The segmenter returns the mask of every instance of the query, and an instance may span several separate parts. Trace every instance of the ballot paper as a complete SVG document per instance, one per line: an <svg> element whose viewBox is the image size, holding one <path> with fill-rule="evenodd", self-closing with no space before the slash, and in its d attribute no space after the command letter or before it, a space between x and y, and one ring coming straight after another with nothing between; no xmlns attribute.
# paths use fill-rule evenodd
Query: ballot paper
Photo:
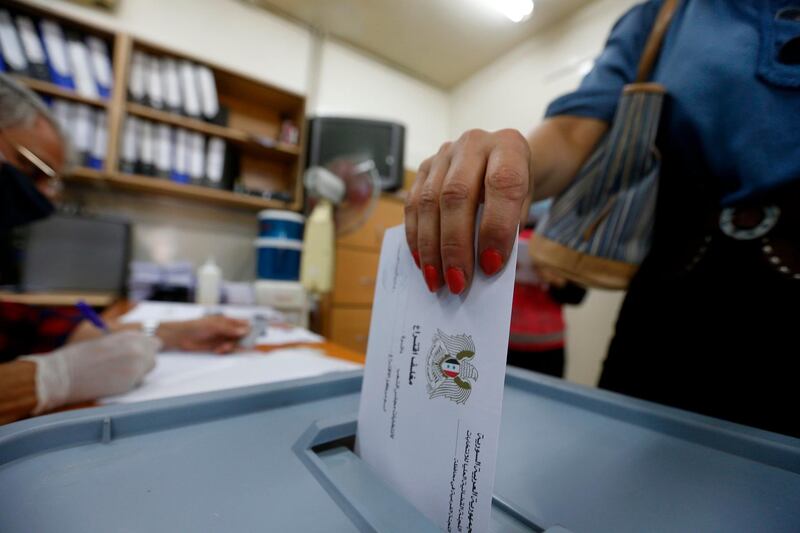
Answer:
<svg viewBox="0 0 800 533"><path fill-rule="evenodd" d="M156 366L139 387L125 394L102 399L101 403L130 403L275 382L318 376L327 373L359 369L362 365L330 357L317 350L306 348L277 349L269 353L253 352L225 355L165 352L158 355Z"/></svg>
<svg viewBox="0 0 800 533"><path fill-rule="evenodd" d="M446 532L486 532L489 525L502 402L516 260L516 246L503 271L492 277L487 277L477 270L471 287L461 296L452 295L445 289L433 294L429 292L410 254L402 226L385 232L376 286L357 432L357 452L384 481Z"/></svg>

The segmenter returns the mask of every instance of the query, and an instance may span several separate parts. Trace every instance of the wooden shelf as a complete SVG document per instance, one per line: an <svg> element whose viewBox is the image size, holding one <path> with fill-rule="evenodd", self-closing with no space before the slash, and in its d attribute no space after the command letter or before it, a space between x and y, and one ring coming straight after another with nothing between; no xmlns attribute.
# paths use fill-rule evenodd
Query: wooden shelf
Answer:
<svg viewBox="0 0 800 533"><path fill-rule="evenodd" d="M151 120L169 124L178 127L202 133L207 135L220 137L230 141L243 143L249 141L247 134L233 129L172 113L163 111L129 101L126 105L126 110L128 114Z"/></svg>
<svg viewBox="0 0 800 533"><path fill-rule="evenodd" d="M78 167L71 170L64 178L71 181L76 181L94 183L98 183L105 180L105 176L103 172L92 168L84 167Z"/></svg>
<svg viewBox="0 0 800 533"><path fill-rule="evenodd" d="M122 189L186 199L237 208L252 209L276 208L294 210L295 206L290 202L260 198L230 191L195 185L178 183L160 178L120 173L109 174L105 172L85 167L76 167L64 178L71 182L79 182L94 185L106 184Z"/></svg>
<svg viewBox="0 0 800 533"><path fill-rule="evenodd" d="M120 297L116 293L97 292L42 292L24 293L4 292L0 291L0 302L9 303L16 303L34 306L73 306L80 300L84 301L89 305L95 307L106 307L110 305Z"/></svg>
<svg viewBox="0 0 800 533"><path fill-rule="evenodd" d="M108 108L108 101L98 98L92 98L81 95L75 91L70 89L66 89L54 84L40 80L22 76L15 75L14 78L21 83L36 92L47 95L69 100L76 102L90 105L95 107Z"/></svg>
<svg viewBox="0 0 800 533"><path fill-rule="evenodd" d="M305 100L303 96L229 70L225 66L209 64L204 58L187 56L181 52L143 41L123 32L108 30L83 21L72 19L48 8L31 6L21 0L8 0L7 4L14 13L23 13L35 18L46 17L56 20L66 28L101 38L108 44L114 85L109 99L89 98L55 84L25 76L13 75L20 83L41 95L56 97L107 111L107 142L104 167L100 170L78 167L63 177L72 186L89 186L101 189L138 192L155 196L168 196L211 206L224 206L248 210L271 208L297 210L302 207L303 187L301 176L303 165L303 144L289 145L277 142L283 120L291 120L299 129L299 138L304 140L305 114ZM231 148L231 163L237 167L237 180L248 189L285 191L294 197L293 201L270 200L244 194L192 185L187 185L145 176L119 173L121 139L126 116L137 117L223 139ZM220 104L227 108L228 126L221 126L162 110L155 109L129 101L127 93L128 79L133 56L136 51L188 60L209 67L214 75Z"/></svg>
<svg viewBox="0 0 800 533"><path fill-rule="evenodd" d="M255 209L275 208L284 209L291 209L291 204L282 201L259 198L229 191L194 185L177 183L163 179L147 176L116 173L108 176L108 181L114 186L135 191L153 193L188 199L193 199L224 206Z"/></svg>
<svg viewBox="0 0 800 533"><path fill-rule="evenodd" d="M217 125L169 112L163 111L129 101L126 105L127 113L138 117L169 124L174 126L212 136L216 136L251 149L261 151L283 160L290 161L299 157L300 153L299 147L282 143L278 143L272 146L263 143L257 137L237 129Z"/></svg>
<svg viewBox="0 0 800 533"><path fill-rule="evenodd" d="M291 162L295 161L300 155L300 150L298 146L279 143L273 146L261 143L257 139L253 138L247 143L243 145L245 149L253 150L262 153L267 154L280 160Z"/></svg>

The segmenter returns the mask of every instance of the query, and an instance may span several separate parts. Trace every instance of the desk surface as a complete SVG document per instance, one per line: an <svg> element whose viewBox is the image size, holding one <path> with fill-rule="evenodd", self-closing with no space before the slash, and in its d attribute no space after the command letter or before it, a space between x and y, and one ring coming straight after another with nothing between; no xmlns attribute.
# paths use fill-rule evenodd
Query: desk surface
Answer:
<svg viewBox="0 0 800 533"><path fill-rule="evenodd" d="M100 292L43 292L19 293L4 291L0 291L0 302L15 303L37 306L68 306L75 305L80 299L95 307L107 307L114 303L119 297L117 294Z"/></svg>
<svg viewBox="0 0 800 533"><path fill-rule="evenodd" d="M283 349L294 347L311 348L319 350L332 357L361 364L365 364L366 355L349 349L332 342L326 341L319 343L299 343L284 345L256 346L256 350L267 353L274 350ZM125 300L119 300L105 310L102 315L105 320L117 319L132 309L135 304ZM60 412L99 406L100 404L95 401L90 401L59 408L53 412Z"/></svg>
<svg viewBox="0 0 800 533"><path fill-rule="evenodd" d="M329 356L357 363L364 364L366 358L365 354L349 349L335 343L329 341L325 341L321 343L300 343L285 345L262 346L255 348L260 351L267 352L277 349L283 349L289 347L305 347L319 349ZM102 317L108 320L117 319L132 309L136 305L126 300L120 300L103 312Z"/></svg>
<svg viewBox="0 0 800 533"><path fill-rule="evenodd" d="M256 347L258 351L268 352L273 350L294 347L300 347L317 349L323 352L328 356L361 364L365 364L366 355L349 349L332 342L325 341L321 343L303 343L286 345L266 346Z"/></svg>
<svg viewBox="0 0 800 533"><path fill-rule="evenodd" d="M268 346L256 347L256 350L266 353L275 350L281 350L294 347L303 348L310 348L322 351L327 355L331 357L361 364L365 364L365 355L354 351L331 342L326 341L321 343L316 343ZM51 413L56 413L94 407L102 405L99 401L87 401L57 408Z"/></svg>

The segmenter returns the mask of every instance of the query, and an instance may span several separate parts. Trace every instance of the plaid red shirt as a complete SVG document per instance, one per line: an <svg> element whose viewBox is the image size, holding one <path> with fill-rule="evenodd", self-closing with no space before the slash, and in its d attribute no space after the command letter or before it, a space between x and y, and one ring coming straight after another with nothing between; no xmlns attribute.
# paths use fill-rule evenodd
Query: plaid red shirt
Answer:
<svg viewBox="0 0 800 533"><path fill-rule="evenodd" d="M563 318L561 305L552 298L548 291L540 282L532 283L522 275L518 275L514 288L509 343L510 349L518 351L546 351L564 348L565 324ZM527 254L527 245L532 234L532 230L523 230L519 237L519 254ZM533 267L525 261L526 257L518 257L517 272L520 274L521 269Z"/></svg>
<svg viewBox="0 0 800 533"><path fill-rule="evenodd" d="M0 302L0 362L6 362L23 355L49 352L62 346L75 328L83 320L80 312L73 306L52 307L34 306L16 303Z"/></svg>

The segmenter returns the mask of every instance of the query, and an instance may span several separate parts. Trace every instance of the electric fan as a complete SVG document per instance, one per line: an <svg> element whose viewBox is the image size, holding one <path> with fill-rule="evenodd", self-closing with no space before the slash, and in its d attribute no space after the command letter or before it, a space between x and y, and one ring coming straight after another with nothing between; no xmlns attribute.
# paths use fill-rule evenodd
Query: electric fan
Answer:
<svg viewBox="0 0 800 533"><path fill-rule="evenodd" d="M380 192L380 178L373 160L353 157L340 157L322 166L309 167L304 175L304 184L308 193L308 203L311 213L306 222L304 237L304 250L301 262L301 283L308 292L315 294L327 293L332 289L335 255L334 247L335 237L353 232L366 222L374 209Z"/></svg>

